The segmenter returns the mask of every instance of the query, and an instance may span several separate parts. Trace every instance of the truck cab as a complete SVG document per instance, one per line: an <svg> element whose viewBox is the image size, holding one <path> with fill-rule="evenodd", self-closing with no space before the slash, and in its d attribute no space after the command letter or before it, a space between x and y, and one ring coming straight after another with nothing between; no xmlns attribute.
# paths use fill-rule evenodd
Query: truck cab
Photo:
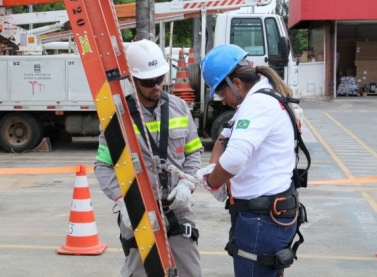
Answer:
<svg viewBox="0 0 377 277"><path fill-rule="evenodd" d="M216 19L214 46L225 44L235 44L239 46L249 53L248 58L254 66L261 65L269 66L276 70L279 74L292 89L295 96L297 92L297 80L298 76L297 63L293 59L290 43L285 25L282 18L278 15L274 14L263 14L253 13L248 9L241 9L236 11L219 14ZM222 129L223 124L227 122L233 116L234 112L231 108L222 105L216 94L206 105L206 131L210 133L212 140L216 140ZM302 112L297 105L297 112L300 117Z"/></svg>

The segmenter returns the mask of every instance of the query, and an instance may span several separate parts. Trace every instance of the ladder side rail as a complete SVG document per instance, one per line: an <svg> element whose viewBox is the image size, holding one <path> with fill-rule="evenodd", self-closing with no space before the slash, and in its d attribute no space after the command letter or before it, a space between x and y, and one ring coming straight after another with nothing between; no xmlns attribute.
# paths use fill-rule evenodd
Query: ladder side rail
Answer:
<svg viewBox="0 0 377 277"><path fill-rule="evenodd" d="M107 45L107 49L100 50L100 53L106 53L106 55L102 55L102 59L104 67L108 80L112 80L109 85L111 86L114 77L118 80L129 75L125 52L124 53L124 48L114 8L109 0L107 1L99 1L103 12L103 20L108 19L101 24L96 24L98 28L103 28L96 31L98 41L97 45L105 47ZM139 146L137 137L134 131L132 119L128 110L128 106L122 93L123 92L122 87L120 87L122 107L123 105L125 112L122 116L122 121L125 122L125 131L129 140L132 153L138 153L142 164L142 170L146 173L140 176L139 184L149 184L149 187L152 188L144 162L144 160ZM165 235L167 231L163 228L160 232L155 233L158 251L165 265L170 265L172 259L172 255L170 255L170 249L168 245L164 247L165 244L169 244ZM144 202L148 211L156 211L158 215L158 206L152 189L149 189L149 194L144 196L149 200ZM90 8L89 12L97 20L101 19L100 15L96 16L94 1L88 0L84 0ZM159 216L157 218L160 227L164 225L163 217ZM130 197L127 198L126 205L135 200ZM102 43L102 39L109 39L109 44ZM107 53L113 53L114 61L110 61L112 55L107 55ZM107 34L104 38L102 33L106 33L106 26L107 28ZM129 211L134 212L132 204ZM118 64L116 68L113 68L114 64ZM133 149L133 145L137 146L137 148ZM139 242L143 243L142 237ZM140 226L135 226L134 228L140 228ZM101 34L103 38L99 38Z"/></svg>
<svg viewBox="0 0 377 277"><path fill-rule="evenodd" d="M165 247L158 247L154 235L147 212L154 211L161 224L161 219L154 196L150 183L136 135L133 129L133 124L123 94L119 79L116 79L114 75L109 77L105 73L105 66L112 70L117 68L118 64L108 30L104 30L103 38L99 39L89 25L97 23L90 21L87 10L88 6L93 6L95 1L91 1L87 4L82 0L65 0L66 5L79 50L95 102L101 125L104 130L105 136L109 143L109 148L120 187L126 198L136 205L144 204L142 209L133 209L130 217L143 262L147 272L153 272L153 276L165 276L165 270L172 265L167 264L169 253L164 253ZM100 25L105 24L97 21L104 19L99 2L99 14L94 15L92 9L89 16ZM123 47L120 47L121 55L125 57ZM143 183L142 190L138 186ZM161 229L155 232L161 234ZM128 71L125 64L124 70ZM119 116L119 111L124 113Z"/></svg>

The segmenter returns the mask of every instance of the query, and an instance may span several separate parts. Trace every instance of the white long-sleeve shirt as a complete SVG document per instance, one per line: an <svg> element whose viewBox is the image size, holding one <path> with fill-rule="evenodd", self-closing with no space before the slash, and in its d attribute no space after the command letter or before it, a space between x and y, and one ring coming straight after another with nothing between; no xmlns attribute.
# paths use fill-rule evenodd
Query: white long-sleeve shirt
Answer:
<svg viewBox="0 0 377 277"><path fill-rule="evenodd" d="M258 83L254 85L238 108L232 120L234 123L232 129L227 128L223 130L222 135L225 137L230 137L226 150L220 158L219 162L224 169L230 173L235 175L231 180L231 189L233 197L239 199L250 199L265 195L272 195L283 191L289 188L296 157L294 150L294 132L292 122L287 112L276 98L260 93L254 94L255 91L264 88L272 88L267 79L263 78Z"/></svg>

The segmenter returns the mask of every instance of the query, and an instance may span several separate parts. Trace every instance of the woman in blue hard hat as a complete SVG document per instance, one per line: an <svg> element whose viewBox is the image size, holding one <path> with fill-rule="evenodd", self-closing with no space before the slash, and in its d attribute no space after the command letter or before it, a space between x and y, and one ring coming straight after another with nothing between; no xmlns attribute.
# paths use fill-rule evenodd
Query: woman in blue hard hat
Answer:
<svg viewBox="0 0 377 277"><path fill-rule="evenodd" d="M221 45L211 50L204 58L201 63L202 74L212 96L216 93L222 100L223 104L232 107L237 110L228 127L224 128L213 149L209 165L197 171L197 177L202 180L203 186L213 194L218 200L223 201L227 198L227 189L232 196L229 207L232 221L230 240L226 248L228 252L233 257L235 277L257 276L270 277L283 276L283 269L291 264L295 255L288 246L295 236L298 211L298 195L291 179L296 160L294 132L293 123L284 106L275 98L260 92L261 89L277 92L283 97L291 97L291 90L273 69L265 66L253 67L247 59L248 53L236 45ZM231 184L226 188L227 181ZM226 147L222 144L227 141Z"/></svg>

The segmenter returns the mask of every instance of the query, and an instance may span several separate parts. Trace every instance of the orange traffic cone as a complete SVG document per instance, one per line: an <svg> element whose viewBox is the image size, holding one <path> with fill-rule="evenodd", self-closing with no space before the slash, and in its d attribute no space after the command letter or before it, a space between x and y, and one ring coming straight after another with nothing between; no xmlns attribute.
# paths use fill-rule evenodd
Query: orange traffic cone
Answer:
<svg viewBox="0 0 377 277"><path fill-rule="evenodd" d="M73 194L73 199L71 205L71 209L68 227L68 233L66 239L66 243L60 246L57 250L57 254L76 255L100 255L107 248L107 244L101 243L99 241L93 210L91 199L85 167L84 165L80 165L80 170L76 173L76 177Z"/></svg>
<svg viewBox="0 0 377 277"><path fill-rule="evenodd" d="M177 96L181 98L187 102L185 103L193 103L195 100L195 96L194 91L191 87L190 83L189 82L189 77L188 72L185 61L183 48L179 51L178 68L176 76L176 80L172 92Z"/></svg>
<svg viewBox="0 0 377 277"><path fill-rule="evenodd" d="M195 63L194 50L195 49L191 48L190 47L189 52L188 62L187 62L188 64Z"/></svg>

